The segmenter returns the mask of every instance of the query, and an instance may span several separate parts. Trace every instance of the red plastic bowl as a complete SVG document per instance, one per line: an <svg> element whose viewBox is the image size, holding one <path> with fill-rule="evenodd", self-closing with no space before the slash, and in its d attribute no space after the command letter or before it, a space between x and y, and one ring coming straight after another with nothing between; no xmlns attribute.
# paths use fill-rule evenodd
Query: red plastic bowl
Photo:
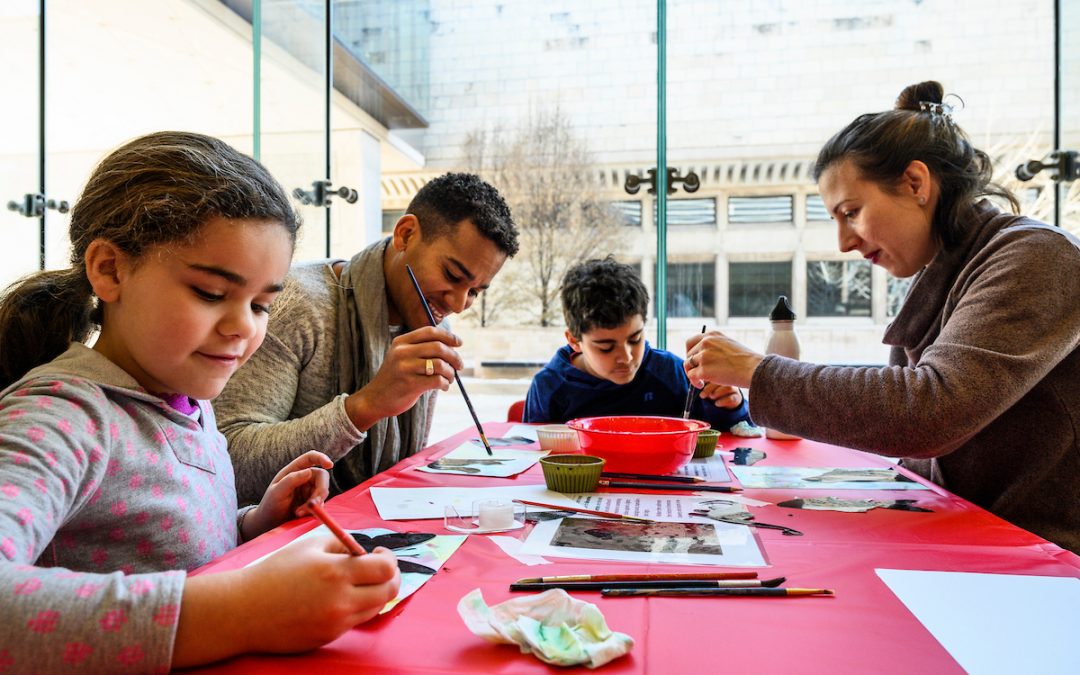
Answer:
<svg viewBox="0 0 1080 675"><path fill-rule="evenodd" d="M666 474L676 471L691 459L695 448L698 432L709 428L709 424L698 420L653 416L607 416L574 419L567 422L567 426L576 431L580 448L584 454L602 457L606 460L604 471L658 474Z"/></svg>

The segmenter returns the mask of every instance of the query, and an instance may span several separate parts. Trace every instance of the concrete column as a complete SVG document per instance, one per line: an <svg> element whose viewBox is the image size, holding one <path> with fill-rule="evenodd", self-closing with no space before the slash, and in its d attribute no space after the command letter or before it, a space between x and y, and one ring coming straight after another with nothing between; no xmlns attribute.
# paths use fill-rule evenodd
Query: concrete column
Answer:
<svg viewBox="0 0 1080 675"><path fill-rule="evenodd" d="M714 262L715 286L715 319L719 325L723 325L728 320L729 306L729 300L728 285L729 281L728 262L725 250L721 249L717 255Z"/></svg>
<svg viewBox="0 0 1080 675"><path fill-rule="evenodd" d="M791 303L798 320L806 320L808 303L807 264L804 233L807 225L806 196L802 191L797 190L792 193L793 207L793 224L797 233L797 242L793 257L792 276L792 294Z"/></svg>
<svg viewBox="0 0 1080 675"><path fill-rule="evenodd" d="M806 321L808 303L807 264L805 248L800 244L793 254L792 269L792 295L790 299L793 310L797 317L797 322Z"/></svg>

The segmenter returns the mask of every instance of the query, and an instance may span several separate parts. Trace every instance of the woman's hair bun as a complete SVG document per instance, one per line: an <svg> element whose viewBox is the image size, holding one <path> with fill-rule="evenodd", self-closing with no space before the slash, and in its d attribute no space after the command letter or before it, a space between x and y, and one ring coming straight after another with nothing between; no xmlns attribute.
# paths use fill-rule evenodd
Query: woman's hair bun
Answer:
<svg viewBox="0 0 1080 675"><path fill-rule="evenodd" d="M905 87L896 100L895 109L900 110L906 110L919 111L921 102L939 103L943 102L944 88L938 81L926 81Z"/></svg>

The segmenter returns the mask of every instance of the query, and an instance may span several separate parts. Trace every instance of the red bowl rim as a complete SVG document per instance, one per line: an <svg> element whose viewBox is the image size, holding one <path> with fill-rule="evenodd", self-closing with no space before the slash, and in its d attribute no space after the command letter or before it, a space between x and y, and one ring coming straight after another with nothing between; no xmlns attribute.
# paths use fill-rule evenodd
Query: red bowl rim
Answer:
<svg viewBox="0 0 1080 675"><path fill-rule="evenodd" d="M592 434L606 435L634 433L658 436L679 435L690 433L695 433L711 428L710 424L699 420L662 416L632 415L625 415L621 416L598 416L579 418L569 420L565 424L576 431ZM658 431L636 432L588 429L582 427L581 423L592 419L647 419L668 420L697 425L697 428L693 428L668 431Z"/></svg>

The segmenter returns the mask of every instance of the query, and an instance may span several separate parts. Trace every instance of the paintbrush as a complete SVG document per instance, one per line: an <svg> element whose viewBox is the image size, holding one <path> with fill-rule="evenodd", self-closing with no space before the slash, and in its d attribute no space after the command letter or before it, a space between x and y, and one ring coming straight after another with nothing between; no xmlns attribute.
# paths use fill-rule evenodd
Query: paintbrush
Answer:
<svg viewBox="0 0 1080 675"><path fill-rule="evenodd" d="M308 508L317 519L330 530L349 551L352 555L359 556L365 555L366 552L353 537L346 532L325 510L321 502L315 499L311 499L305 504Z"/></svg>
<svg viewBox="0 0 1080 675"><path fill-rule="evenodd" d="M705 482L705 479L699 476L671 475L640 474L636 473L611 472L601 472L601 478L626 478L657 481L667 482L688 483L696 483Z"/></svg>
<svg viewBox="0 0 1080 675"><path fill-rule="evenodd" d="M582 590L589 591L609 589L706 589L729 588L770 588L777 587L786 580L784 576L767 580L747 579L723 580L689 579L685 580L600 581L557 582L543 583L512 583L509 591L535 591L559 588L567 591Z"/></svg>
<svg viewBox="0 0 1080 675"><path fill-rule="evenodd" d="M480 439L489 456L493 456L493 451L475 411L474 407L456 370L455 369L454 378L459 388L465 403L479 433ZM431 326L435 327L437 324L431 311L430 307L414 274L410 265L406 264L405 267L422 305L428 317Z"/></svg>
<svg viewBox="0 0 1080 675"><path fill-rule="evenodd" d="M605 596L636 596L669 597L720 596L747 596L756 597L811 596L815 595L828 596L835 596L835 591L828 589L789 588L713 588L687 589L612 589L600 591Z"/></svg>
<svg viewBox="0 0 1080 675"><path fill-rule="evenodd" d="M577 507L555 505L518 499L512 500L518 503L560 511L565 511L599 516L612 519L620 519L648 523L653 523L653 520L625 515L612 512L594 510Z"/></svg>
<svg viewBox="0 0 1080 675"><path fill-rule="evenodd" d="M642 581L665 580L715 580L756 579L759 574L755 571L740 571L738 572L706 572L684 573L626 573L604 574L587 574L552 576L520 579L513 583L521 584L540 583L553 583L571 581Z"/></svg>
<svg viewBox="0 0 1080 675"><path fill-rule="evenodd" d="M726 486L703 485L697 484L673 484L653 483L629 481L617 481L606 479L599 479L598 486L617 488L633 488L663 490L706 491L729 493L742 492L741 488Z"/></svg>
<svg viewBox="0 0 1080 675"><path fill-rule="evenodd" d="M689 388L682 415L683 419L689 419L691 409L694 397L698 390L688 381ZM701 332L703 335L706 331L706 325L703 325Z"/></svg>

